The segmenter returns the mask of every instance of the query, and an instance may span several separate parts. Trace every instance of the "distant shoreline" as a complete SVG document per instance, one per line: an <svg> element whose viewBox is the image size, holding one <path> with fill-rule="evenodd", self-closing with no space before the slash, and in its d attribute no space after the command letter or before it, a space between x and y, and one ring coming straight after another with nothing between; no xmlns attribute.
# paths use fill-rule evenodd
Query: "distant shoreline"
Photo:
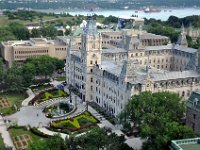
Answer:
<svg viewBox="0 0 200 150"><path fill-rule="evenodd" d="M95 10L94 13L98 15L102 15L106 17L107 17L110 15L112 15L118 17L123 15L124 16L128 16L135 15L141 18L145 18L150 19L150 18L159 19L163 21L165 21L171 16L176 16L180 18L182 18L188 16L196 15L200 15L200 9L198 8L189 7L187 8L183 7L185 8L160 8L161 10L161 12L145 13L144 11L134 10L135 9L129 10L118 9L106 10L108 9L102 10ZM77 15L86 15L89 13L91 13L90 10L72 10L58 9L52 10L54 9L49 9L45 10L37 9L38 10L34 10L34 11L50 13L54 13L58 14L65 13L69 13L69 14L74 16Z"/></svg>

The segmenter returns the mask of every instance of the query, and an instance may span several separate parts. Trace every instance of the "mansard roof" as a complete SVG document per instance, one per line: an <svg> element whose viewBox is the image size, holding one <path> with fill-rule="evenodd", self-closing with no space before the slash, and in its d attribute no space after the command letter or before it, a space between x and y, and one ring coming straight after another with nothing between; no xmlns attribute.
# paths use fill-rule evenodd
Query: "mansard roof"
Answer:
<svg viewBox="0 0 200 150"><path fill-rule="evenodd" d="M124 53L128 52L124 49L120 48L111 48L107 49L103 49L102 52L103 53Z"/></svg>
<svg viewBox="0 0 200 150"><path fill-rule="evenodd" d="M200 75L195 71L189 70L185 70L187 71L175 71L169 72L171 71L156 72L151 73L152 80L155 81L161 81L170 80L181 79L200 77Z"/></svg>
<svg viewBox="0 0 200 150"><path fill-rule="evenodd" d="M190 53L194 53L197 52L197 49L192 48L184 46L179 45L175 45L174 48L175 49L181 51Z"/></svg>
<svg viewBox="0 0 200 150"><path fill-rule="evenodd" d="M168 39L168 37L166 36L158 35L150 33L143 33L140 35L140 39Z"/></svg>

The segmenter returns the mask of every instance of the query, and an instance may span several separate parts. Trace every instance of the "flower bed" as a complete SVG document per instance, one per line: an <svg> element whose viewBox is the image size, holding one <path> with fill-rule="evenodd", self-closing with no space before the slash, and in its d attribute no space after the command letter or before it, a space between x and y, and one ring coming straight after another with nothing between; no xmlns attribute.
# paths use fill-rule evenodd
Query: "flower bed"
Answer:
<svg viewBox="0 0 200 150"><path fill-rule="evenodd" d="M33 104L35 102L40 103L53 98L66 97L68 96L68 94L62 90L60 89L53 89L43 92L40 93L33 98L31 102Z"/></svg>
<svg viewBox="0 0 200 150"><path fill-rule="evenodd" d="M49 83L45 84L40 84L33 86L29 87L31 88L33 92L38 92L52 88L53 88L53 85Z"/></svg>
<svg viewBox="0 0 200 150"><path fill-rule="evenodd" d="M73 118L52 122L51 127L52 128L56 129L60 129L61 131L61 132L65 130L68 130L72 132L77 131L82 129L92 127L90 126L95 126L99 121L93 116L88 112L84 112L84 113Z"/></svg>

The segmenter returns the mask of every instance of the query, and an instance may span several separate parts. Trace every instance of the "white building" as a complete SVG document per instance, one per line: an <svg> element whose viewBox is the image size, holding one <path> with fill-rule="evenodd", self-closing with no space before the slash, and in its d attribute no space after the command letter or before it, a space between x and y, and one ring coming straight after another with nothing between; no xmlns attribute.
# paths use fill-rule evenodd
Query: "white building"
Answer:
<svg viewBox="0 0 200 150"><path fill-rule="evenodd" d="M80 91L80 96L83 101L94 101L106 111L112 115L117 116L123 109L131 97L132 96L143 91L150 91L154 92L163 91L169 91L178 93L184 99L190 96L191 92L200 88L200 83L199 64L200 62L198 50L187 47L187 42L185 37L186 33L184 31L180 36L177 44L170 44L168 37L153 34L140 30L104 31L98 32L96 28L95 16L88 16L87 20L87 24L80 37L72 37L67 53L66 74L67 83L72 85Z"/></svg>

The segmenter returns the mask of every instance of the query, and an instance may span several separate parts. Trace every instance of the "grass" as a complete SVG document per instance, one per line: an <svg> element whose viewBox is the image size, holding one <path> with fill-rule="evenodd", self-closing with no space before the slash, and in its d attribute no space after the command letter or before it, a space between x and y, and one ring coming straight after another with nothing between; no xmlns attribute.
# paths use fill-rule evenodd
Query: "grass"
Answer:
<svg viewBox="0 0 200 150"><path fill-rule="evenodd" d="M0 17L0 26L6 26L13 22L19 23L25 25L31 24L38 23L40 22L40 18L38 17L37 17L31 21L29 20L12 19L8 19L8 17L4 15L3 15L1 16ZM76 19L76 17L69 17L71 16L65 17L61 17L49 16L45 16L44 15L43 20L47 26L48 25L49 25L53 23L54 24L61 22L63 22L67 24L67 22L72 21L74 19Z"/></svg>
<svg viewBox="0 0 200 150"><path fill-rule="evenodd" d="M25 93L19 93L21 94L13 93L2 93L1 92L0 97L6 97L11 104L11 107L6 108L2 108L1 107L0 112L4 114L2 115L9 115L16 112L16 110L14 106L15 104L18 108L20 107L23 100L27 97Z"/></svg>
<svg viewBox="0 0 200 150"><path fill-rule="evenodd" d="M185 145L180 145L181 148L183 148L183 150L199 150L200 149L200 145L198 144L187 144Z"/></svg>
<svg viewBox="0 0 200 150"><path fill-rule="evenodd" d="M13 139L17 136L22 135L29 135L31 138L32 142L33 142L41 140L45 140L45 138L38 136L32 133L31 131L25 130L25 128L21 127L23 128L17 127L19 128L11 128L8 130L12 139Z"/></svg>
<svg viewBox="0 0 200 150"><path fill-rule="evenodd" d="M84 113L73 118L68 119L54 122L50 125L53 127L63 129L69 129L70 131L75 130L79 130L83 128L88 128L86 127L97 123L98 121L97 119L88 112L84 112Z"/></svg>
<svg viewBox="0 0 200 150"><path fill-rule="evenodd" d="M2 136L1 135L0 133L0 148L3 147L5 147Z"/></svg>

